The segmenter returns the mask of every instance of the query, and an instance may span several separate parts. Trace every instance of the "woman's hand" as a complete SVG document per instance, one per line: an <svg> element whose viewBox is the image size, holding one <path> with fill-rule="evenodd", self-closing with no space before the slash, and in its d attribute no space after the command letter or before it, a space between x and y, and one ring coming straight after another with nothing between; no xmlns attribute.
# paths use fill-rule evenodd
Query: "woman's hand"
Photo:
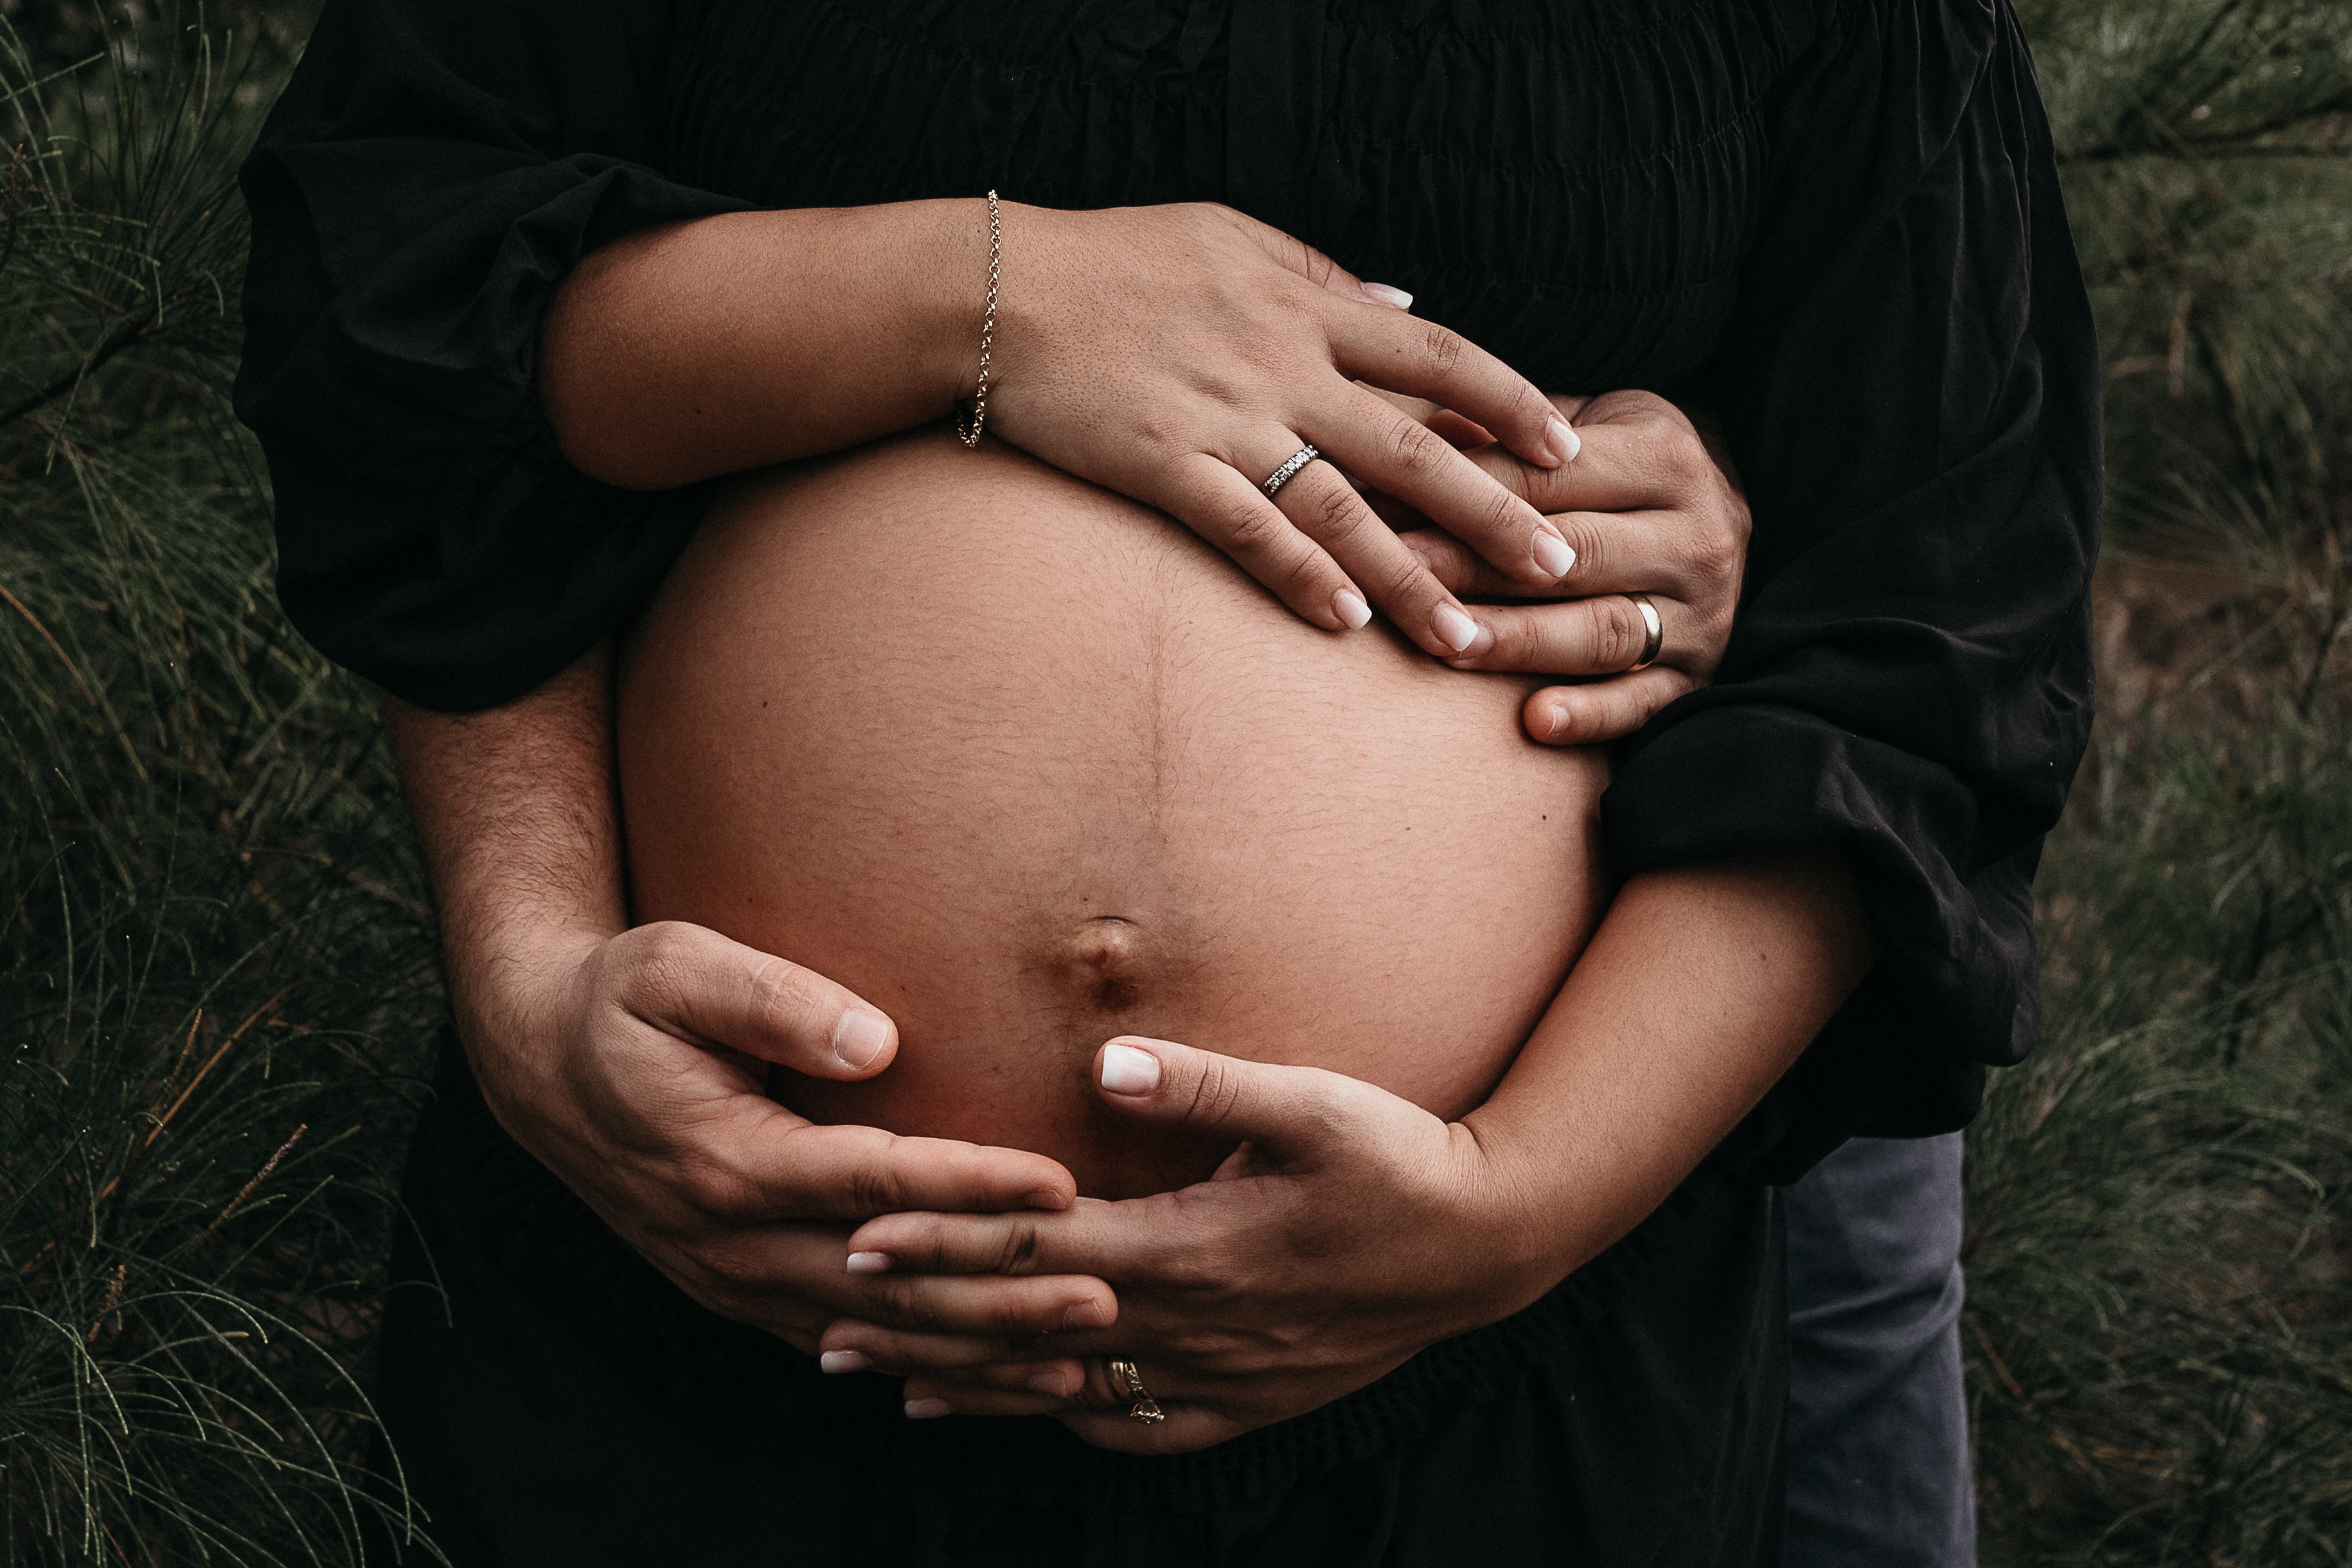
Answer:
<svg viewBox="0 0 2352 1568"><path fill-rule="evenodd" d="M1199 532L1310 622L1335 632L1362 626L1377 607L1429 653L1478 652L1480 629L1437 579L1381 521L1330 463L1310 463L1270 499L1262 484L1306 444L1416 507L1507 580L1535 587L1557 582L1567 544L1521 498L1368 385L1461 409L1528 464L1552 468L1575 454L1576 435L1532 384L1457 334L1407 314L1396 291L1367 287L1306 246L1225 207L1199 204L1072 212L1006 204L986 428L1059 468L1169 512ZM590 476L631 488L659 489L844 448L940 418L976 389L988 240L982 206L970 200L729 214L625 236L581 262L558 292L543 323L541 398L562 451Z"/></svg>
<svg viewBox="0 0 2352 1568"><path fill-rule="evenodd" d="M1056 1211L1070 1205L1076 1186L1059 1163L1028 1152L895 1135L870 1127L814 1125L765 1096L768 1064L838 1080L866 1079L886 1068L896 1052L895 1028L877 1009L823 976L697 926L666 921L551 953L543 980L513 994L492 1049L477 1045L487 1098L509 1131L581 1196L621 1237L688 1294L719 1315L766 1329L812 1354L824 1324L846 1311L890 1321L928 1321L941 1313L996 1320L1009 1335L1111 1321L1117 1304L1101 1281L1036 1276L884 1281L843 1271L843 1243L856 1221L902 1208Z"/></svg>
<svg viewBox="0 0 2352 1568"><path fill-rule="evenodd" d="M1460 603L1373 511L1346 476L1400 498L1436 521L1503 582L1547 588L1568 565L1568 545L1527 500L1370 387L1441 403L1479 422L1526 464L1549 469L1574 457L1577 437L1532 384L1457 334L1398 310L1394 290L1370 290L1312 248L1224 206L1195 204L1092 212L1008 207L991 419L1003 437L1059 468L1150 504L1187 523L1307 620L1332 631L1357 628L1376 607L1426 652L1442 656L1483 650L1483 633ZM1261 487L1282 464L1310 443L1329 460L1307 463L1270 499Z"/></svg>
<svg viewBox="0 0 2352 1568"><path fill-rule="evenodd" d="M1459 540L1389 497L1373 501L1441 583L1466 601L1488 637L1471 651L1448 659L1455 668L1584 678L1533 692L1523 706L1523 723L1531 739L1549 744L1584 745L1631 734L1668 702L1709 680L1726 648L1742 584L1750 517L1729 458L1712 431L1701 428L1683 409L1647 391L1620 391L1591 398L1555 397L1554 405L1576 425L1581 449L1570 463L1549 469L1525 463L1454 414L1432 413L1432 426L1466 444L1469 458L1542 512L1574 551L1575 563L1554 589L1534 589L1494 571ZM1661 621L1655 658L1640 668L1648 626L1630 594L1646 595Z"/></svg>
<svg viewBox="0 0 2352 1568"><path fill-rule="evenodd" d="M1146 1450L1194 1447L1312 1408L1370 1381L1427 1344L1514 1312L1627 1233L1672 1192L1779 1079L1876 961L1878 944L1844 859L1830 850L1647 871L1629 879L1511 1068L1486 1102L1450 1124L1371 1086L1318 1069L1255 1064L1151 1040L1116 1039L1097 1054L1097 1080L1107 1106L1243 1145L1209 1183L1133 1203L1079 1203L1061 1213L883 1215L850 1237L847 1268L887 1279L971 1273L1094 1275L1118 1290L1118 1320L1110 1328L1011 1339L942 1315L912 1332L850 1321L824 1331L829 1371L865 1365L908 1371L916 1415L1055 1408L1090 1442ZM1129 1358L1176 1414L1159 1427L1132 1424L1099 1358Z"/></svg>
<svg viewBox="0 0 2352 1568"><path fill-rule="evenodd" d="M1058 1332L1046 1338L908 1331L854 1319L835 1323L823 1336L826 1369L912 1373L907 1390L910 1415L1055 1414L1091 1443L1137 1452L1181 1452L1313 1409L1375 1380L1431 1342L1504 1317L1533 1300L1559 1277L1571 1239L1528 1222L1516 1187L1471 1132L1367 1083L1320 1069L1258 1064L1166 1042L1126 1037L1105 1046L1096 1066L1103 1094L1124 1113L1236 1142L1237 1148L1209 1183L1151 1197L1114 1203L1082 1199L1068 1210L992 1215L896 1214L866 1222L848 1240L851 1268L908 1284L999 1272L1008 1279L1056 1271L1076 1257L1119 1283L1116 1328ZM1169 1419L1149 1427L1133 1422L1105 1369L1109 1356L1131 1359Z"/></svg>

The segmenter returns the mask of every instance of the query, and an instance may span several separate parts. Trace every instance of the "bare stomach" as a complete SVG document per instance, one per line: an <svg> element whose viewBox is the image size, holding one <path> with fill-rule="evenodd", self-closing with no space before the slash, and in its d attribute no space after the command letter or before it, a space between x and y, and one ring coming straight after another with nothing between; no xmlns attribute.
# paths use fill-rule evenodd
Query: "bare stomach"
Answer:
<svg viewBox="0 0 2352 1568"><path fill-rule="evenodd" d="M1528 680L1447 670L1381 630L1333 636L1306 625L1172 521L997 447L974 453L930 432L751 478L722 498L649 609L623 658L617 721L634 913L698 922L829 975L891 1014L902 1045L888 1070L859 1085L778 1077L777 1096L811 1118L1036 1150L1065 1162L1087 1194L1131 1196L1201 1178L1226 1151L1139 1127L1100 1106L1089 1078L1097 1047L1129 1032L1352 1075L1452 1118L1485 1098L1553 994L1606 900L1593 832L1606 768L1598 754L1531 745L1516 719Z"/></svg>

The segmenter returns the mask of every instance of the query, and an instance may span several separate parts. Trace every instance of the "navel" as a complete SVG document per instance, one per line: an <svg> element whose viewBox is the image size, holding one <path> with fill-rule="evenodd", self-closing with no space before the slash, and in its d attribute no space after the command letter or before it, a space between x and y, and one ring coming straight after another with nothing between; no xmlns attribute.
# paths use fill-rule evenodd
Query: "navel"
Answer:
<svg viewBox="0 0 2352 1568"><path fill-rule="evenodd" d="M1106 915L1085 920L1063 942L1059 968L1073 994L1085 1004L1106 1013L1130 1009L1140 1001L1149 963L1148 942L1141 927L1126 916Z"/></svg>

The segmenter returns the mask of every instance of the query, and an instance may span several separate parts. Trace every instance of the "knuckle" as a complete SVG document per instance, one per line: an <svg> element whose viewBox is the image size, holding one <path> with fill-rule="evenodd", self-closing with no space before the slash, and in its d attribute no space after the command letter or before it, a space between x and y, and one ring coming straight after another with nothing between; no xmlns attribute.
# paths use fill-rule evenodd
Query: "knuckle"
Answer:
<svg viewBox="0 0 2352 1568"><path fill-rule="evenodd" d="M1195 1083L1192 1099L1186 1120L1206 1127L1221 1126L1233 1114L1243 1094L1239 1076L1231 1065L1221 1058L1212 1057L1205 1058L1203 1069Z"/></svg>
<svg viewBox="0 0 2352 1568"><path fill-rule="evenodd" d="M824 988L814 973L783 958L769 955L757 966L751 977L755 1004L760 1013L794 1016L814 1011L825 1002Z"/></svg>
<svg viewBox="0 0 2352 1568"><path fill-rule="evenodd" d="M1045 1305L1031 1295L1015 1293L1003 1295L991 1300L979 1318L982 1333L1000 1342L1006 1360L1036 1356L1050 1342L1039 1321Z"/></svg>
<svg viewBox="0 0 2352 1568"><path fill-rule="evenodd" d="M674 1177L677 1194L692 1209L708 1216L730 1223L744 1217L753 1206L757 1194L752 1184L740 1173L712 1158L699 1158L688 1165Z"/></svg>
<svg viewBox="0 0 2352 1568"><path fill-rule="evenodd" d="M1035 1224L1024 1217L1015 1217L1007 1232L1001 1240L993 1271L1000 1275L1021 1276L1034 1274L1036 1269L1040 1238Z"/></svg>
<svg viewBox="0 0 2352 1568"><path fill-rule="evenodd" d="M1364 509L1360 500L1346 484L1335 483L1317 488L1307 499L1307 521L1302 525L1313 538L1326 541L1351 534L1360 527Z"/></svg>
<svg viewBox="0 0 2352 1568"><path fill-rule="evenodd" d="M1595 625L1595 664L1604 669L1626 668L1635 661L1647 642L1646 626L1634 605L1620 595L1600 602Z"/></svg>
<svg viewBox="0 0 2352 1568"><path fill-rule="evenodd" d="M923 1326L924 1316L919 1293L919 1281L908 1278L883 1276L873 1283L871 1299L866 1304L866 1318L886 1327L905 1330L918 1329Z"/></svg>
<svg viewBox="0 0 2352 1568"><path fill-rule="evenodd" d="M1402 561L1385 565L1380 572L1380 580L1375 586L1375 596L1382 605L1416 609L1426 604L1433 606L1444 593L1420 563L1409 555Z"/></svg>
<svg viewBox="0 0 2352 1568"><path fill-rule="evenodd" d="M1423 479L1436 471L1452 449L1438 435L1418 421L1401 416L1391 427L1389 444L1391 460L1396 468L1409 479Z"/></svg>
<svg viewBox="0 0 2352 1568"><path fill-rule="evenodd" d="M1467 342L1457 333L1441 325L1430 323L1425 325L1423 336L1423 352L1430 365L1440 374L1449 374L1457 366L1466 353Z"/></svg>
<svg viewBox="0 0 2352 1568"><path fill-rule="evenodd" d="M871 1214L897 1213L906 1207L898 1172L886 1152L855 1162L845 1173L843 1184L844 1194L854 1213ZM895 1139L888 1148L897 1148Z"/></svg>
<svg viewBox="0 0 2352 1568"><path fill-rule="evenodd" d="M1521 616L1490 616L1488 623L1495 637L1495 645L1485 662L1512 668L1525 668L1536 665L1542 651L1541 640L1533 626Z"/></svg>
<svg viewBox="0 0 2352 1568"><path fill-rule="evenodd" d="M1224 517L1225 548L1235 556L1265 553L1290 528L1287 520L1269 503L1242 502L1232 507Z"/></svg>
<svg viewBox="0 0 2352 1568"><path fill-rule="evenodd" d="M1507 537L1520 531L1518 527L1524 516L1524 504L1502 486L1486 487L1483 503L1483 524L1496 538Z"/></svg>
<svg viewBox="0 0 2352 1568"><path fill-rule="evenodd" d="M1736 584L1744 567L1745 540L1727 526L1703 528L1692 542L1690 563L1701 584L1719 587Z"/></svg>
<svg viewBox="0 0 2352 1568"><path fill-rule="evenodd" d="M1702 482L1715 471L1715 466L1696 429L1667 409L1645 411L1644 423L1656 428L1655 441L1670 471L1686 480Z"/></svg>
<svg viewBox="0 0 2352 1568"><path fill-rule="evenodd" d="M700 965L699 944L682 922L666 921L640 928L626 934L630 944L625 953L626 974L623 986L633 994L658 1006L676 1004L691 991Z"/></svg>
<svg viewBox="0 0 2352 1568"><path fill-rule="evenodd" d="M1576 574L1570 581L1590 580L1592 576L1604 575L1609 572L1611 551L1602 533L1589 523L1566 516L1556 516L1550 520L1576 554Z"/></svg>
<svg viewBox="0 0 2352 1568"><path fill-rule="evenodd" d="M1465 591L1475 574L1465 550L1449 534L1433 529L1415 531L1410 537L1409 554L1416 558L1407 564L1426 570L1438 584L1454 592Z"/></svg>

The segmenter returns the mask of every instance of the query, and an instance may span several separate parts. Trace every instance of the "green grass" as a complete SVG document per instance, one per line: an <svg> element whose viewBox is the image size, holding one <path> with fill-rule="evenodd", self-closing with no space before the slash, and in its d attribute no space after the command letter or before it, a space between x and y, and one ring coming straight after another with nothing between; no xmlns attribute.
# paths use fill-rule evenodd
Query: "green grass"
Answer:
<svg viewBox="0 0 2352 1568"><path fill-rule="evenodd" d="M226 416L244 225L228 179L262 92L242 95L236 51L159 29L134 74L102 61L27 97L28 58L0 56L16 162L0 175L0 1557L13 1564L352 1562L367 1406L360 1389L403 1132L419 1096L416 1065L438 1015L429 923L368 695L289 635L273 605L266 495L252 450Z"/></svg>
<svg viewBox="0 0 2352 1568"><path fill-rule="evenodd" d="M369 694L289 634L272 602L266 482L225 408L244 228L229 177L305 13L263 1L131 26L122 51L93 10L14 0L26 41L0 38L0 1553L9 1564L355 1563L370 1418L362 1388L402 1145L440 1011L429 915ZM1969 1352L1988 1564L2352 1564L2352 1308L2342 1195L2352 1184L2352 722L2346 694L2352 574L2345 517L2352 436L2352 70L2340 5L2306 0L2033 0L2025 17L2036 41L2111 371L2111 578L2102 600L2103 719L2042 883L2051 1030L2040 1054L1998 1081L1970 1142Z"/></svg>

